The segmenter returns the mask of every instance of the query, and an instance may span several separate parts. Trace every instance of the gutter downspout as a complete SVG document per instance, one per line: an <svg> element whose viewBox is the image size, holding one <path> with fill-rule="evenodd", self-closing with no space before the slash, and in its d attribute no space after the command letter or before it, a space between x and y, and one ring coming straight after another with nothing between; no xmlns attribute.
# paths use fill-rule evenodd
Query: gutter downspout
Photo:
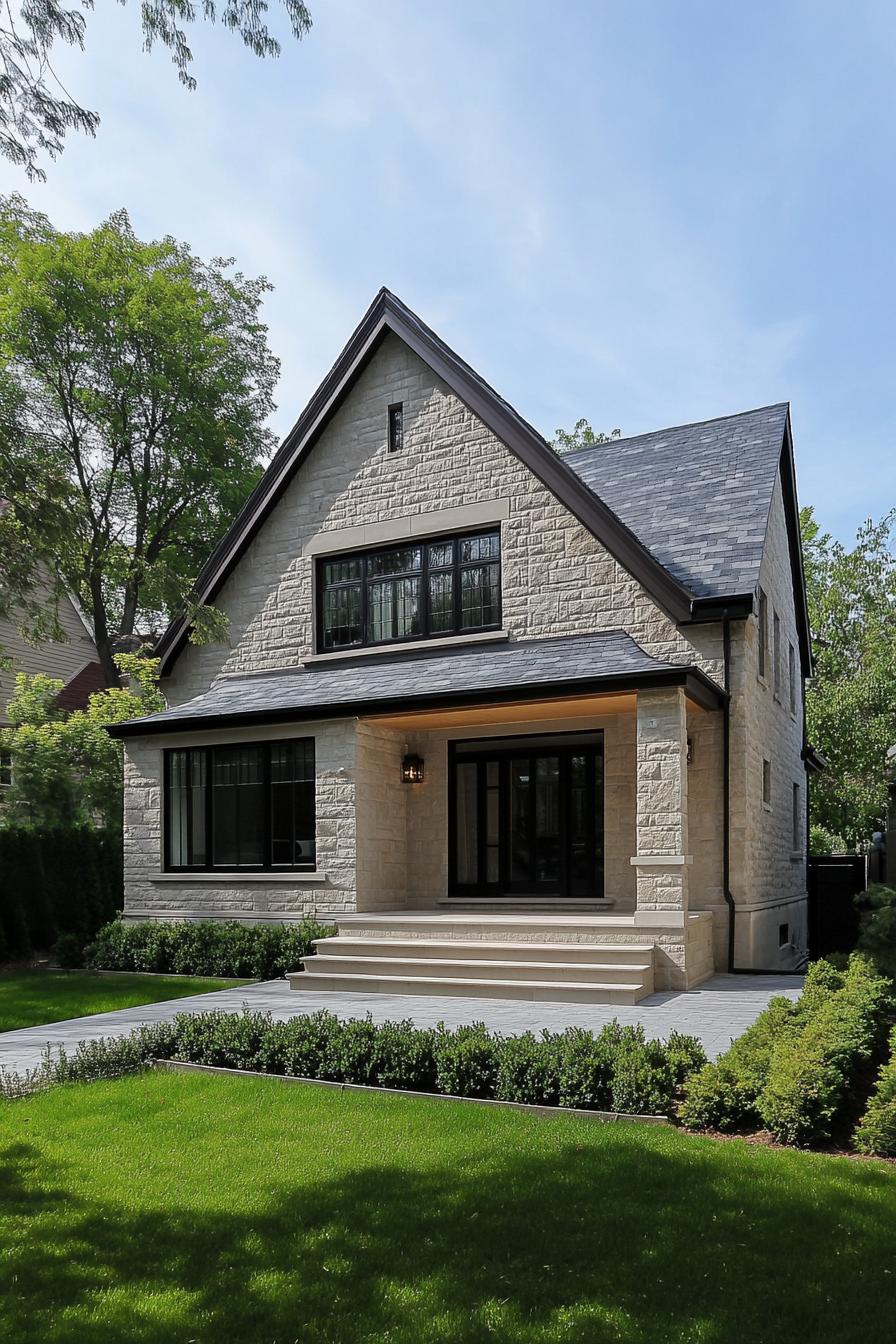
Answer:
<svg viewBox="0 0 896 1344"><path fill-rule="evenodd" d="M723 893L728 910L728 936L727 967L729 973L735 973L735 929L736 907L733 895L730 889L730 672L731 650L730 619L726 610L723 616L723 679L726 696L723 708Z"/></svg>

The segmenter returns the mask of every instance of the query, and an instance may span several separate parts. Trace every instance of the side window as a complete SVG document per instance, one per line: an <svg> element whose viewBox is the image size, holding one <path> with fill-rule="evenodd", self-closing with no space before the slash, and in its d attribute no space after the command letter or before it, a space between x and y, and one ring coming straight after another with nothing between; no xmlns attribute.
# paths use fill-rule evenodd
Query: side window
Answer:
<svg viewBox="0 0 896 1344"><path fill-rule="evenodd" d="M762 800L764 805L769 808L771 807L772 796L771 771L771 763L768 759L763 759L762 766Z"/></svg>
<svg viewBox="0 0 896 1344"><path fill-rule="evenodd" d="M775 611L773 620L774 640L773 654L774 660L774 693L776 698L780 698L782 670L782 645L781 624L779 615Z"/></svg>
<svg viewBox="0 0 896 1344"><path fill-rule="evenodd" d="M795 717L797 713L797 683L796 660L796 651L792 642L789 646L789 699L790 711Z"/></svg>
<svg viewBox="0 0 896 1344"><path fill-rule="evenodd" d="M758 672L761 677L765 677L767 673L768 629L768 600L765 591L760 587L759 593L758 636Z"/></svg>
<svg viewBox="0 0 896 1344"><path fill-rule="evenodd" d="M795 853L803 850L803 842L801 822L801 793L799 783L794 782L792 788L792 849Z"/></svg>

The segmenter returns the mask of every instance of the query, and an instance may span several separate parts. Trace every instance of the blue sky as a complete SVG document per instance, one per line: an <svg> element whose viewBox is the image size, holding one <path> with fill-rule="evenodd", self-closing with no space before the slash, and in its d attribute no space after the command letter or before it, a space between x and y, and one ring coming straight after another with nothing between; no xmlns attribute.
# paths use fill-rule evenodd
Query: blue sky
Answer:
<svg viewBox="0 0 896 1344"><path fill-rule="evenodd" d="M19 189L60 227L85 229L124 204L141 236L175 233L205 255L235 255L244 271L266 274L276 287L265 308L272 346L283 362L274 429L285 433L381 283L393 288L546 435L584 415L597 427L632 433L787 399L792 402L801 502L814 503L824 525L846 539L862 519L896 505L893 326L896 261L896 8L890 3L692 3L688 0L538 4L523 0L309 0L315 28L301 45L286 39L280 61L258 61L225 31L198 27L192 39L199 90L183 91L165 50L142 54L137 9L103 0L88 18L87 53L63 52L57 66L66 85L104 118L96 141L74 137L41 186L2 163L0 190Z"/></svg>

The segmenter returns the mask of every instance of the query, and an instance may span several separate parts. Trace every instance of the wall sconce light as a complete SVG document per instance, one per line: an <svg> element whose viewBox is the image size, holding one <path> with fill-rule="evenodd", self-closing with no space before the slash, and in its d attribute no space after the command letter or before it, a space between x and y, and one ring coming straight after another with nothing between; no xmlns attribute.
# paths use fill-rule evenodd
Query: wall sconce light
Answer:
<svg viewBox="0 0 896 1344"><path fill-rule="evenodd" d="M424 763L423 758L415 754L406 754L403 758L401 768L401 780L405 783L416 784L424 781Z"/></svg>

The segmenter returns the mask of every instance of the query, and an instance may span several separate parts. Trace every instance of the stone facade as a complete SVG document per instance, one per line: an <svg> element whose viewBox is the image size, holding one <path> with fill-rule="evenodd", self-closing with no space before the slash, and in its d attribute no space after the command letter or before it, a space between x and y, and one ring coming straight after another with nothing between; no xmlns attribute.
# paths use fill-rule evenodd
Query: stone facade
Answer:
<svg viewBox="0 0 896 1344"><path fill-rule="evenodd" d="M501 526L503 635L513 640L623 629L653 656L702 668L719 686L724 680L721 624L679 628L600 543L397 337L389 334L371 359L215 600L230 620L227 644L184 648L163 688L172 705L204 691L218 677L292 668L314 658L314 556L407 536L412 525L420 535L492 522ZM131 918L205 916L265 919L434 907L447 893L448 742L451 738L513 733L513 724L442 729L402 728L348 718L332 722L127 740L126 747L126 915ZM635 935L650 936L661 951L658 985L691 984L725 964L728 914L723 891L722 712L697 708L680 690L640 692L637 707L570 721L564 706L517 731L604 730L606 890L619 911L642 919ZM780 619L785 663L782 695L756 675L756 619L733 623L731 644L731 887L739 909L737 952L742 965L786 967L804 935L805 855L793 852L790 804L793 782L799 782L804 811L801 680L795 716L789 706L789 647L797 638L781 487L776 490L761 580ZM171 876L161 871L161 765L164 746L308 735L316 738L317 874ZM387 407L398 400L404 404L404 451L386 450ZM426 760L426 782L411 788L400 784L400 762L407 749ZM762 808L762 759L774 762L771 811ZM788 922L791 945L778 949L781 922Z"/></svg>
<svg viewBox="0 0 896 1344"><path fill-rule="evenodd" d="M228 645L186 646L164 686L169 703L177 704L203 691L220 673L242 673L296 666L313 654L313 564L322 534L369 525L376 540L407 535L401 525L410 516L432 514L434 531L439 531L439 515L490 501L502 523L503 625L513 640L623 629L650 654L680 663L696 663L718 679L721 675L721 630L716 624L681 630L606 550L531 473L430 371L428 366L391 334L368 364L215 601L231 622ZM387 452L387 407L398 400L404 404L404 450Z"/></svg>

